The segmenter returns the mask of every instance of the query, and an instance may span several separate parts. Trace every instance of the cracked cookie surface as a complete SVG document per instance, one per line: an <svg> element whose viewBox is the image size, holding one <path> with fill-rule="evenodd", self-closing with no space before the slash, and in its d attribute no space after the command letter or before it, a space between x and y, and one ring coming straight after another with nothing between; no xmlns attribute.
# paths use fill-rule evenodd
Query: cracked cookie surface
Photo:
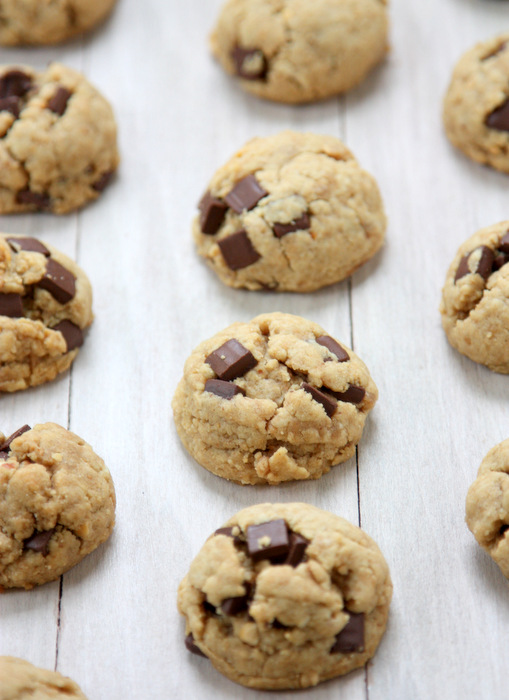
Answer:
<svg viewBox="0 0 509 700"><path fill-rule="evenodd" d="M115 494L111 476L103 461L82 438L54 423L45 423L34 427L24 426L8 438L0 434L0 586L29 588L56 579L94 550L109 537L114 526Z"/></svg>
<svg viewBox="0 0 509 700"><path fill-rule="evenodd" d="M377 183L371 175L361 168L349 150L335 137L287 131L272 136L252 139L215 173L199 205L200 213L193 222L193 236L199 253L225 284L238 288L309 292L346 278L376 253L383 244L386 222L383 205Z"/></svg>
<svg viewBox="0 0 509 700"><path fill-rule="evenodd" d="M332 338L317 324L297 316L277 312L259 315L251 321L234 323L197 347L185 363L184 374L176 390L172 405L177 432L185 447L200 465L217 475L242 484L268 483L273 484L291 480L317 479L334 465L350 459L361 437L366 417L377 400L378 392L366 366L352 351Z"/></svg>
<svg viewBox="0 0 509 700"><path fill-rule="evenodd" d="M443 117L446 133L451 142L473 160L509 174L509 31L496 37L479 43L463 55L455 67L444 102Z"/></svg>
<svg viewBox="0 0 509 700"><path fill-rule="evenodd" d="M385 57L388 47L388 23L386 0L261 0L230 0L223 6L211 38L212 53L228 73L237 77L242 88L263 98L286 103L299 103L319 100L348 90L362 81L370 70Z"/></svg>
<svg viewBox="0 0 509 700"><path fill-rule="evenodd" d="M0 214L30 211L48 211L59 214L70 212L97 198L107 185L119 162L116 141L116 124L111 107L104 97L80 73L55 62L43 72L36 72L27 66L0 66Z"/></svg>
<svg viewBox="0 0 509 700"><path fill-rule="evenodd" d="M469 488L466 501L466 520L467 524L480 546L487 551L500 568L505 577L509 579L509 438L492 448L483 460L479 469L476 479Z"/></svg>
<svg viewBox="0 0 509 700"><path fill-rule="evenodd" d="M92 323L92 292L90 282L81 268L69 258L51 246L31 237L0 233L0 391L11 392L20 390L52 380L71 365L83 342L83 330Z"/></svg>
<svg viewBox="0 0 509 700"><path fill-rule="evenodd" d="M75 682L59 673L37 667L22 659L0 655L0 697L4 700L87 700L83 693Z"/></svg>
<svg viewBox="0 0 509 700"><path fill-rule="evenodd" d="M186 645L189 651L208 657L216 668L230 679L248 687L266 689L305 688L363 666L373 656L385 630L392 593L392 585L387 564L376 543L362 530L340 517L303 503L261 504L244 509L230 519L209 538L193 561L179 588L178 607L186 619Z"/></svg>
<svg viewBox="0 0 509 700"><path fill-rule="evenodd" d="M487 366L491 370L505 374L509 372L509 221L482 228L461 245L448 271L442 294L440 309L443 327L452 346L474 361Z"/></svg>

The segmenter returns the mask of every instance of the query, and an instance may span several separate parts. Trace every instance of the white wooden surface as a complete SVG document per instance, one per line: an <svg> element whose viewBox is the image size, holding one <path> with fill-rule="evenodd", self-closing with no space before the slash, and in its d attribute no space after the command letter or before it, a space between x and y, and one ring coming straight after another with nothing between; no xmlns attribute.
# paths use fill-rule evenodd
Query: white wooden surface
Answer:
<svg viewBox="0 0 509 700"><path fill-rule="evenodd" d="M122 163L119 177L99 202L76 215L0 217L0 230L40 236L76 258L92 279L96 319L71 373L40 388L0 398L0 428L7 434L23 424L54 420L83 436L105 460L114 477L118 497L117 524L112 540L55 583L27 592L10 592L0 597L0 654L12 654L74 677L91 700L174 698L271 698L278 694L249 691L226 680L205 661L187 653L183 646L184 626L175 607L177 585L207 535L238 509L263 501L306 501L361 523L385 553L394 579L394 597L387 634L369 668L298 694L299 698L334 698L338 700L507 699L509 596L505 580L491 560L479 549L464 523L464 496L487 449L508 436L509 378L494 374L457 354L446 343L437 309L445 271L460 242L480 227L509 217L508 178L469 162L448 145L440 124L441 101L454 61L473 43L509 27L509 3L498 0L391 0L392 51L387 61L360 88L343 98L301 108L270 104L243 94L209 58L205 40L222 0L120 0L115 13L101 29L86 39L51 49L0 49L0 62L43 65L57 59L83 70L113 102L119 122ZM318 481L271 488L236 486L213 476L194 463L180 445L173 426L170 403L186 357L198 342L230 323L273 309L295 313L319 322L327 331L354 347L368 365L381 393L355 458ZM251 136L271 134L287 127L339 135L378 179L390 218L385 250L347 282L307 295L249 293L224 288L195 256L189 225L198 199L213 171Z"/></svg>

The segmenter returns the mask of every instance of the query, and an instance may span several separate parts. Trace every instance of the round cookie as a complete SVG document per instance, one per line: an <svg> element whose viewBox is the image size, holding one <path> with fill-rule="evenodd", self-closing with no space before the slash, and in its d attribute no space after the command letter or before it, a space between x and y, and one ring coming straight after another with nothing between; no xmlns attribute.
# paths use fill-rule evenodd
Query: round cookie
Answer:
<svg viewBox="0 0 509 700"><path fill-rule="evenodd" d="M200 213L193 222L193 236L199 253L226 285L254 290L267 289L282 291L309 292L346 278L376 253L383 244L386 223L383 205L378 187L373 177L361 168L353 156L340 140L330 136L285 131L276 135L251 140L216 172L199 204Z"/></svg>
<svg viewBox="0 0 509 700"><path fill-rule="evenodd" d="M115 120L110 104L80 73L54 62L43 72L36 72L28 67L0 66L0 214L30 211L49 211L59 214L67 213L97 198L107 185L118 164Z"/></svg>
<svg viewBox="0 0 509 700"><path fill-rule="evenodd" d="M304 503L262 504L244 509L230 519L209 538L193 561L179 588L178 609L186 618L186 645L189 651L208 657L216 669L234 681L251 688L268 689L302 688L309 687L362 666L373 656L385 630L392 593L392 585L387 564L377 545L366 533L342 518Z"/></svg>
<svg viewBox="0 0 509 700"><path fill-rule="evenodd" d="M509 438L500 443L490 450L482 462L475 480L469 488L466 501L466 522L477 541L488 553L498 565L505 577L509 579Z"/></svg>
<svg viewBox="0 0 509 700"><path fill-rule="evenodd" d="M388 19L385 0L269 0L228 0L221 10L216 26L211 36L211 48L214 55L228 73L237 77L242 88L263 98L285 103L301 103L319 100L348 90L362 81L370 70L384 58L388 48Z"/></svg>
<svg viewBox="0 0 509 700"><path fill-rule="evenodd" d="M90 29L101 22L108 15L115 4L114 0L2 0L0 31L0 45L41 45L58 43Z"/></svg>
<svg viewBox="0 0 509 700"><path fill-rule="evenodd" d="M27 589L56 579L107 540L114 526L115 494L111 476L103 461L83 439L53 422L34 426L24 426L7 438L0 433L0 588L23 587Z"/></svg>
<svg viewBox="0 0 509 700"><path fill-rule="evenodd" d="M0 391L11 392L28 388L51 380L70 366L83 342L83 330L92 323L92 292L89 280L81 268L53 247L34 238L8 234L0 234Z"/></svg>
<svg viewBox="0 0 509 700"><path fill-rule="evenodd" d="M442 295L440 309L443 327L452 346L474 361L487 366L491 370L505 374L509 373L509 264L509 220L481 229L461 245L448 271Z"/></svg>
<svg viewBox="0 0 509 700"><path fill-rule="evenodd" d="M455 67L444 102L443 116L446 133L451 142L473 160L490 166L498 170L509 173L509 31L492 39L478 43L475 47L464 54Z"/></svg>
<svg viewBox="0 0 509 700"><path fill-rule="evenodd" d="M172 405L177 432L187 450L204 467L218 476L243 484L275 484L290 480L317 479L334 465L350 459L362 434L365 419L378 397L377 389L364 363L349 349L332 338L317 324L297 316L276 312L260 315L246 323L234 323L197 347L185 363L184 374L176 390Z"/></svg>
<svg viewBox="0 0 509 700"><path fill-rule="evenodd" d="M0 656L0 697L4 700L88 700L75 682L57 672L39 668L24 660L14 657Z"/></svg>

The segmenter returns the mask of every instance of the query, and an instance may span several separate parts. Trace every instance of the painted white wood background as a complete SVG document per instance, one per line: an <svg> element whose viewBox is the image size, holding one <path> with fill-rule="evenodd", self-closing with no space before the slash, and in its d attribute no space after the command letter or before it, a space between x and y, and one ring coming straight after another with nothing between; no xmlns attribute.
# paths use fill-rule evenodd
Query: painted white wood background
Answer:
<svg viewBox="0 0 509 700"><path fill-rule="evenodd" d="M389 562L395 586L388 630L369 668L300 693L299 698L335 698L339 700L506 699L509 628L509 591L496 565L479 549L464 523L464 496L487 449L509 436L508 406L509 378L494 374L457 354L446 343L437 309L445 271L459 244L478 228L509 217L508 177L473 164L448 145L441 127L441 101L455 60L472 44L509 27L509 2L498 0L391 0L391 54L360 88L345 97L306 107L288 107L264 102L243 94L210 59L205 41L222 0L120 0L112 18L95 34L62 47L43 49L0 49L1 63L28 63L42 68L49 60L60 60L85 72L113 103L119 123L122 162L119 176L100 201L77 214L59 218L49 215L0 217L0 230L40 236L77 259L93 281L95 321L72 371L50 385L0 398L0 428L8 434L23 424L54 420L81 435L104 458L113 475L118 497L117 526L110 542L56 582L31 591L10 592L0 597L0 654L12 654L74 677L91 700L174 698L271 698L277 694L249 691L226 680L205 661L187 653L183 645L184 625L176 611L176 589L190 562L209 533L240 508L263 501L306 501L359 522L377 541ZM295 313L319 322L328 332L352 346L368 364L381 395L369 419L357 456L317 482L271 487L240 487L213 476L194 463L180 445L173 426L170 402L185 359L196 344L226 325L272 309ZM271 134L287 127L339 135L380 183L389 219L386 249L347 282L307 295L244 292L225 288L195 255L189 230L196 204L212 172L251 136Z"/></svg>

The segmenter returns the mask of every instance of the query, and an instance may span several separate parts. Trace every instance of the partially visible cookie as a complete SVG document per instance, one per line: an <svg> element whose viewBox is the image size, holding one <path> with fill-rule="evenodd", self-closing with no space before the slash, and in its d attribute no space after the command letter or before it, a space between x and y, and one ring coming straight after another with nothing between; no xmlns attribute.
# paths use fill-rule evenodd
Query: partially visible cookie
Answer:
<svg viewBox="0 0 509 700"><path fill-rule="evenodd" d="M70 366L84 340L83 330L92 323L92 292L89 280L83 270L69 258L53 247L34 238L10 234L0 234L0 391L10 392L28 388L51 380Z"/></svg>
<svg viewBox="0 0 509 700"><path fill-rule="evenodd" d="M43 72L37 72L27 66L0 66L0 214L29 211L50 211L61 215L74 210L97 198L107 185L119 162L116 140L116 125L112 109L104 97L78 72L54 62Z"/></svg>
<svg viewBox="0 0 509 700"><path fill-rule="evenodd" d="M452 346L474 361L487 366L493 371L508 374L509 368L509 221L482 228L461 245L448 271L442 295L440 309L443 327Z"/></svg>
<svg viewBox="0 0 509 700"><path fill-rule="evenodd" d="M8 437L0 433L0 588L22 587L27 589L56 579L107 540L113 529L115 517L115 492L110 474L103 461L82 438L54 423L46 423L34 427L24 426Z"/></svg>
<svg viewBox="0 0 509 700"><path fill-rule="evenodd" d="M383 243L386 225L384 209L377 183L371 175L362 169L351 153L338 138L330 136L285 131L275 135L251 140L216 172L199 204L200 213L193 222L193 235L199 253L226 285L256 290L269 289L284 291L309 292L346 278L376 253Z"/></svg>
<svg viewBox="0 0 509 700"><path fill-rule="evenodd" d="M75 682L57 672L39 668L22 659L0 655L0 697L4 700L87 700L81 690Z"/></svg>
<svg viewBox="0 0 509 700"><path fill-rule="evenodd" d="M189 651L209 658L215 668L232 680L248 687L263 689L305 688L363 666L374 654L385 630L392 593L392 585L387 564L377 545L366 533L342 518L304 503L262 504L244 509L231 518L209 538L193 561L179 588L178 607L186 619L186 645Z"/></svg>
<svg viewBox="0 0 509 700"><path fill-rule="evenodd" d="M484 458L478 471L477 477L470 487L466 498L466 522L477 541L488 553L498 565L505 577L509 579L509 438L492 448Z"/></svg>
<svg viewBox="0 0 509 700"><path fill-rule="evenodd" d="M385 0L269 0L228 0L222 9L211 37L212 52L227 72L237 77L242 88L261 97L283 103L301 103L319 100L348 90L362 81L370 70L385 57L388 46L388 19Z"/></svg>
<svg viewBox="0 0 509 700"><path fill-rule="evenodd" d="M177 431L185 447L202 466L217 475L242 484L268 483L273 484L291 480L317 479L334 465L350 459L361 437L366 417L377 400L378 392L366 366L351 350L328 335L319 325L298 316L276 312L261 315L246 323L234 323L197 347L186 362L183 377L178 386L172 404Z"/></svg>
<svg viewBox="0 0 509 700"><path fill-rule="evenodd" d="M509 31L494 38L479 43L463 55L455 67L449 87L444 101L443 116L446 133L451 142L469 157L480 163L488 165L498 170L509 173Z"/></svg>

